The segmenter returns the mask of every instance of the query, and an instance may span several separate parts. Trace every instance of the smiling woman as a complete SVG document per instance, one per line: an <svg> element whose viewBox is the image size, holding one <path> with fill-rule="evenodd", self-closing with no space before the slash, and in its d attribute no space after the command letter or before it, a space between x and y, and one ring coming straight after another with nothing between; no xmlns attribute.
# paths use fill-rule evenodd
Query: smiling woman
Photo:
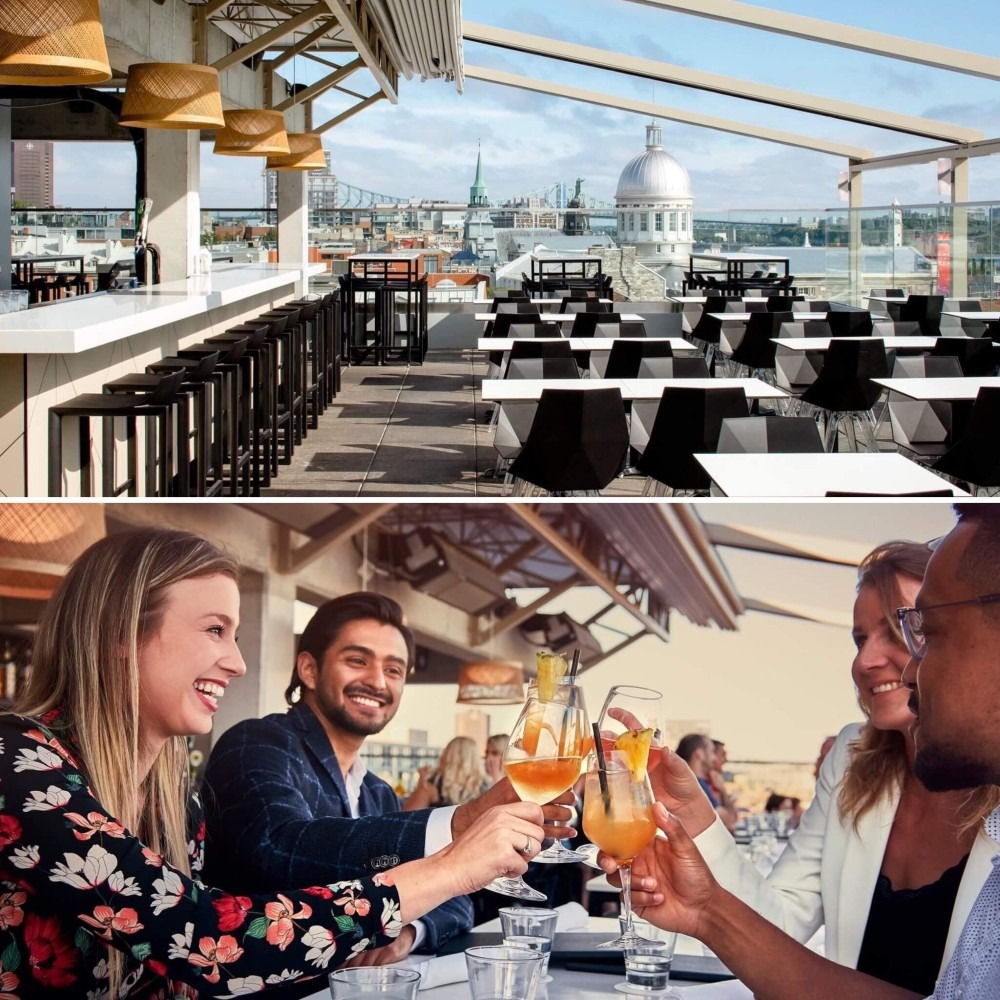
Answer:
<svg viewBox="0 0 1000 1000"><path fill-rule="evenodd" d="M0 985L5 996L231 995L322 974L360 952L387 945L398 936L403 925L455 895L475 890L505 871L527 868L520 849L528 837L541 839L541 809L517 804L487 811L442 851L369 878L252 895L207 888L199 880L205 831L198 802L187 795L186 736L210 731L219 696L247 669L235 642L240 610L235 562L203 538L183 532L145 527L101 539L82 554L54 593L40 621L30 682L12 713L0 716L0 914L7 941L0 960Z"/></svg>
<svg viewBox="0 0 1000 1000"><path fill-rule="evenodd" d="M988 875L994 846L984 831L984 820L1000 801L996 788L983 787L972 792L929 792L914 775L913 716L908 707L909 694L901 679L909 659L894 611L915 601L932 551L927 545L910 542L890 542L876 548L860 563L853 621L854 656L852 675L866 724L845 727L820 768L815 798L766 880L743 857L703 796L692 797L689 805L674 808L720 883L795 938L806 942L820 926L826 925L825 954L831 959L922 995L930 994L941 969L947 963L976 894Z"/></svg>

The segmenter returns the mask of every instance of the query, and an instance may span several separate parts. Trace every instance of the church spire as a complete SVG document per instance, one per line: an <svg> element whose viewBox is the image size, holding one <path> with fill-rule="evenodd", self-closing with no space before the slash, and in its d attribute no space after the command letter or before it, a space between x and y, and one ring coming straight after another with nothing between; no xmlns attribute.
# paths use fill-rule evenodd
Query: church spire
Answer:
<svg viewBox="0 0 1000 1000"><path fill-rule="evenodd" d="M470 193L469 202L470 206L485 206L489 204L487 189L482 174L481 145L477 152L477 160L475 180L473 184L470 188Z"/></svg>

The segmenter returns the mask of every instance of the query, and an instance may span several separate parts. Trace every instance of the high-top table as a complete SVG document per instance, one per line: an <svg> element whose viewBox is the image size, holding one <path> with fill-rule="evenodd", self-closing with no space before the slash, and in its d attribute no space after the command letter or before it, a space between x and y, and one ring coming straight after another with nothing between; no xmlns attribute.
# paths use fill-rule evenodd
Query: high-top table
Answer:
<svg viewBox="0 0 1000 1000"><path fill-rule="evenodd" d="M896 453L705 454L694 456L714 481L713 494L731 497L823 497L829 492L887 495L927 492L950 489L955 496L968 496L966 492L914 462Z"/></svg>
<svg viewBox="0 0 1000 1000"><path fill-rule="evenodd" d="M208 336L219 333L299 294L309 275L323 273L323 265L252 264L223 266L205 275L135 289L68 298L55 303L0 316L0 478L2 495L44 497L48 492L48 407L87 392L101 392L105 383L127 374L143 371L146 366ZM75 444L65 452L75 453Z"/></svg>

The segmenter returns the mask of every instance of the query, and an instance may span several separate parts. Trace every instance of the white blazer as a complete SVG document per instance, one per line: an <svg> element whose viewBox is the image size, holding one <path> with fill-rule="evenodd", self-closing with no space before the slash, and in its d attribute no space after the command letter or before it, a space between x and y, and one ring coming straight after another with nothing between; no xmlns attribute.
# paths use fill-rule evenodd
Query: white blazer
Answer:
<svg viewBox="0 0 1000 1000"><path fill-rule="evenodd" d="M870 907L898 801L898 794L886 798L862 817L856 833L850 821L843 820L837 808L837 797L849 756L849 743L859 735L860 724L845 726L821 768L814 799L766 880L739 851L732 837L719 819L694 840L719 883L793 938L805 943L825 923L825 956L843 965L856 968ZM971 850L957 894L945 946L941 970L947 965L974 901L991 870L991 859L997 845L981 831Z"/></svg>

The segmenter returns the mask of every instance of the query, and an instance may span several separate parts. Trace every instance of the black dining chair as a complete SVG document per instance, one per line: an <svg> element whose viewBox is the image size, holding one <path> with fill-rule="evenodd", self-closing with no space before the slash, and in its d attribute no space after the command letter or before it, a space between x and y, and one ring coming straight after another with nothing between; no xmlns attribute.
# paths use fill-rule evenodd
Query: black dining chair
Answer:
<svg viewBox="0 0 1000 1000"><path fill-rule="evenodd" d="M717 445L717 453L819 453L823 451L823 442L816 423L812 418L763 415L725 418L722 422Z"/></svg>
<svg viewBox="0 0 1000 1000"><path fill-rule="evenodd" d="M947 451L930 465L933 470L961 483L967 484L971 492L977 494L981 491L987 493L1000 487L1000 387L981 387L978 392L962 434Z"/></svg>
<svg viewBox="0 0 1000 1000"><path fill-rule="evenodd" d="M621 394L617 388L582 390L547 389L542 392L528 436L509 469L515 495L524 495L536 489L552 494L598 493L616 478L624 464L628 449L628 428Z"/></svg>
<svg viewBox="0 0 1000 1000"><path fill-rule="evenodd" d="M672 376L666 373L673 365L662 365L664 361L673 361L673 350L668 342L653 340L638 341L618 339L612 346L604 374L605 378L633 379L642 377L653 378L667 378Z"/></svg>
<svg viewBox="0 0 1000 1000"><path fill-rule="evenodd" d="M845 422L851 449L856 451L855 422L859 423L870 451L878 452L875 430L877 423L873 409L881 394L883 388L871 379L888 376L888 366L883 342L879 340L857 340L833 339L825 353L824 361L815 381L801 394L801 400L821 413L825 418L826 425L825 446L828 451L836 450L839 426Z"/></svg>
<svg viewBox="0 0 1000 1000"><path fill-rule="evenodd" d="M742 389L729 387L705 388L668 387L663 391L645 444L635 464L637 471L647 477L643 495L657 495L665 488L670 491L708 491L711 481L708 474L693 456L697 453L716 452L723 422L727 417L745 417L749 415L747 400ZM637 442L637 413L634 404L630 439L634 446Z"/></svg>

